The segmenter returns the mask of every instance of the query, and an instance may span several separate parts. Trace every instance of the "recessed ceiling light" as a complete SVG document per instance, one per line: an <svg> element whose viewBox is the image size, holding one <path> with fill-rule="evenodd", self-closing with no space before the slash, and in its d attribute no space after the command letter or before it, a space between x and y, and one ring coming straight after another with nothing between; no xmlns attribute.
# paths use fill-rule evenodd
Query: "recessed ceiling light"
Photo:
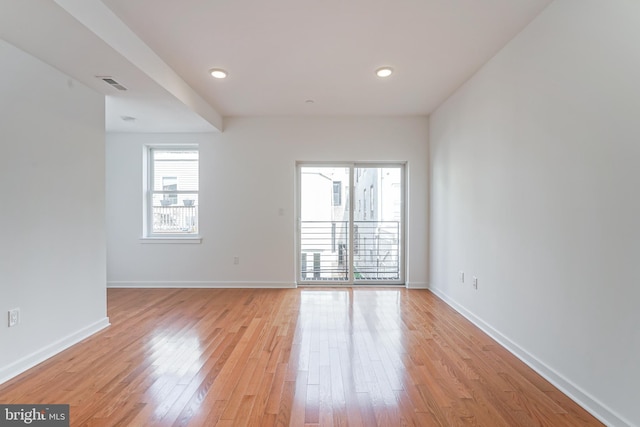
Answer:
<svg viewBox="0 0 640 427"><path fill-rule="evenodd" d="M217 68L214 68L210 70L209 71L212 77L219 79L223 79L227 77L227 73L225 70Z"/></svg>
<svg viewBox="0 0 640 427"><path fill-rule="evenodd" d="M389 67L383 67L376 70L376 75L379 77L388 77L393 73L393 69Z"/></svg>
<svg viewBox="0 0 640 427"><path fill-rule="evenodd" d="M315 101L312 99L308 99L304 102L308 104L313 104Z"/></svg>

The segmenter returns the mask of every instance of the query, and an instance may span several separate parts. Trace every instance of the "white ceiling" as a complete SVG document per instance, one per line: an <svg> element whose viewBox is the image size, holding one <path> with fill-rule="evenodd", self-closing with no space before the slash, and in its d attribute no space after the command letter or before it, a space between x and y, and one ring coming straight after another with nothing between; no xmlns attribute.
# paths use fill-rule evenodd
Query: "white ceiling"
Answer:
<svg viewBox="0 0 640 427"><path fill-rule="evenodd" d="M222 116L306 115L428 115L531 21L552 0L153 0L0 0L0 37L31 53L80 81L107 95L107 131L156 132L222 130ZM128 88L128 92L119 92L97 79L96 75L110 75ZM396 72L385 80L375 77L374 71L381 66L392 66ZM225 68L230 74L226 80L217 80L207 74L212 67ZM124 122L120 116L137 117L135 122Z"/></svg>

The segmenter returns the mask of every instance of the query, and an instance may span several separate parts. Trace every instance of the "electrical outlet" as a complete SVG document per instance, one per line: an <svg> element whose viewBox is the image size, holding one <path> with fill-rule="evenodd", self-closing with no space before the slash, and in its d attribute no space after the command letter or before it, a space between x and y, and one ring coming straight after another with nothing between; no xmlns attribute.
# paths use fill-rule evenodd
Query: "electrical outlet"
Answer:
<svg viewBox="0 0 640 427"><path fill-rule="evenodd" d="M19 323L20 317L20 308L16 308L14 309L9 310L8 315L8 326L11 327L15 326Z"/></svg>
<svg viewBox="0 0 640 427"><path fill-rule="evenodd" d="M239 257L237 256L236 255L233 259L233 263L234 265L238 265L239 263Z"/></svg>
<svg viewBox="0 0 640 427"><path fill-rule="evenodd" d="M473 279L473 285L474 289L478 290L478 281L477 277L474 276Z"/></svg>
<svg viewBox="0 0 640 427"><path fill-rule="evenodd" d="M459 282L464 283L464 272L462 271L461 270L459 274L460 280L461 281Z"/></svg>

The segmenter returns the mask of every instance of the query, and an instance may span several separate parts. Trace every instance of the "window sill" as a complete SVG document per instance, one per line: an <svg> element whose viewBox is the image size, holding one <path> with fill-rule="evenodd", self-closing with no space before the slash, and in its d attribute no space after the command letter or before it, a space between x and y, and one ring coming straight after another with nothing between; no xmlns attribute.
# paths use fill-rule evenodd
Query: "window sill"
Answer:
<svg viewBox="0 0 640 427"><path fill-rule="evenodd" d="M147 244L200 244L202 241L202 237L198 235L193 236L156 236L144 237L140 238L140 243Z"/></svg>

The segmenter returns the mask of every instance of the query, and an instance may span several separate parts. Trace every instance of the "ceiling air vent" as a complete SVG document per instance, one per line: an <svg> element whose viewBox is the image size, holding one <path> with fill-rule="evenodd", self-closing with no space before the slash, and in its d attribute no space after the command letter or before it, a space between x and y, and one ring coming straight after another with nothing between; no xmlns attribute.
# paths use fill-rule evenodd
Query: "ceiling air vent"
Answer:
<svg viewBox="0 0 640 427"><path fill-rule="evenodd" d="M98 76L96 77L102 80L106 83L120 91L127 91L128 89L124 86L109 76Z"/></svg>

